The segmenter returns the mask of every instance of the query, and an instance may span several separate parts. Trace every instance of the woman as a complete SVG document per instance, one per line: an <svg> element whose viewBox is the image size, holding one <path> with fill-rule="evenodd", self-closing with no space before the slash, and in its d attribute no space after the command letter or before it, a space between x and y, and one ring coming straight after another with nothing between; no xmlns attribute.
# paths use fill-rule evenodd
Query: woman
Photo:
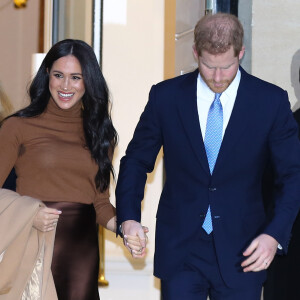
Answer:
<svg viewBox="0 0 300 300"><path fill-rule="evenodd" d="M17 174L17 193L42 200L46 207L40 208L33 222L35 228L44 232L56 230L53 257L51 267L58 297L63 300L74 299L99 299L97 282L98 276L98 247L96 222L112 231L116 231L115 210L109 200L109 190L110 176L113 170L111 160L117 140L117 134L110 119L108 89L92 48L83 41L67 39L57 43L48 52L29 89L31 104L5 120L0 130L0 185L2 185L10 171L14 166ZM138 246L131 247L138 250Z"/></svg>

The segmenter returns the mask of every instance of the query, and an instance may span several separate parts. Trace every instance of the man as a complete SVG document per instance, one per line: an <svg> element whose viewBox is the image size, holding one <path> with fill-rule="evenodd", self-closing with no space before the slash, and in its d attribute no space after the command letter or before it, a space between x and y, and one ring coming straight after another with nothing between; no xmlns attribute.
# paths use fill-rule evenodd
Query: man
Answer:
<svg viewBox="0 0 300 300"><path fill-rule="evenodd" d="M140 209L147 173L152 171L158 151L163 145L166 178L157 213L154 275L161 278L163 300L188 299L206 300L208 295L215 300L260 300L262 283L265 279L265 271L269 266L277 250L287 251L290 230L300 204L300 147L297 135L297 126L291 113L287 93L278 87L247 74L238 64L244 54L242 25L235 16L228 14L217 14L203 17L196 25L194 51L198 64L197 71L154 85L150 92L149 101L142 115L126 152L126 156L122 158L116 193L117 199L117 218L124 234L144 236L140 221ZM270 220L265 216L261 192L261 184L265 166L270 159L276 174L276 183L280 189L276 201L274 217ZM134 257L141 256L136 251L132 251Z"/></svg>

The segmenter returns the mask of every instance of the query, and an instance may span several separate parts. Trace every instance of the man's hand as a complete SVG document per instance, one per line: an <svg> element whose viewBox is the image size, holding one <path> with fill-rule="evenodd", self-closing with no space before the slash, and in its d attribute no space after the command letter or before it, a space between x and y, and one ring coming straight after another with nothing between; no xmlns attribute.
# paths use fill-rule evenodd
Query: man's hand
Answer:
<svg viewBox="0 0 300 300"><path fill-rule="evenodd" d="M33 227L43 232L54 230L59 218L59 216L62 212L52 208L45 207L41 207L37 213L34 219L33 223Z"/></svg>
<svg viewBox="0 0 300 300"><path fill-rule="evenodd" d="M143 226L139 223L133 220L129 220L122 223L123 240L124 244L134 258L141 258L145 256L146 254L146 247L147 237L145 233L149 232L148 231L148 228Z"/></svg>
<svg viewBox="0 0 300 300"><path fill-rule="evenodd" d="M278 242L274 238L269 235L265 234L261 234L256 238L252 241L248 248L244 251L243 255L249 257L240 264L243 268L244 272L251 272L249 271L257 272L268 268L272 261L275 255L278 246Z"/></svg>

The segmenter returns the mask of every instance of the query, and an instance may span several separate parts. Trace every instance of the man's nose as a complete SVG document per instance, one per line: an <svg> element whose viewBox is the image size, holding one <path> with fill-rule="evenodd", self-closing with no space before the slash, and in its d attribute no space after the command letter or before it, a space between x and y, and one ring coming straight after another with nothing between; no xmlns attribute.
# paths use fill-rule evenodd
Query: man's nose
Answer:
<svg viewBox="0 0 300 300"><path fill-rule="evenodd" d="M220 82L221 80L221 70L218 68L216 68L214 72L214 78L213 78L215 82Z"/></svg>

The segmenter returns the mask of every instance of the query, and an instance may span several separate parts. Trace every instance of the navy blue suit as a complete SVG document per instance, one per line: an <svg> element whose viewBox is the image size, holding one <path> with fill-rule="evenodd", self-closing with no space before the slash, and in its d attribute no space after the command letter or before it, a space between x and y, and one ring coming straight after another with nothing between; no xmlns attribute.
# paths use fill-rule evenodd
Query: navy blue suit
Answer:
<svg viewBox="0 0 300 300"><path fill-rule="evenodd" d="M212 176L210 173L198 117L196 93L198 70L160 83L152 87L147 104L138 124L133 137L121 162L116 192L117 206L117 218L119 224L126 220L140 221L141 206L147 174L153 170L156 157L161 147L163 147L166 178L157 213L154 275L163 279L167 279L180 268L188 255L195 239L201 235L206 234L201 227L208 207L210 204L214 231L213 235L219 267L225 283L231 288L260 283L265 279L265 271L257 272L243 273L240 264L245 259L242 254L253 239L262 233L271 235L287 250L291 228L300 206L300 148L297 125L291 113L287 93L280 88L248 74L241 68L241 79L232 113L224 137ZM280 188L276 201L276 207L273 219L268 221L265 215L261 192L262 177L268 160L272 162L276 175L276 183Z"/></svg>

